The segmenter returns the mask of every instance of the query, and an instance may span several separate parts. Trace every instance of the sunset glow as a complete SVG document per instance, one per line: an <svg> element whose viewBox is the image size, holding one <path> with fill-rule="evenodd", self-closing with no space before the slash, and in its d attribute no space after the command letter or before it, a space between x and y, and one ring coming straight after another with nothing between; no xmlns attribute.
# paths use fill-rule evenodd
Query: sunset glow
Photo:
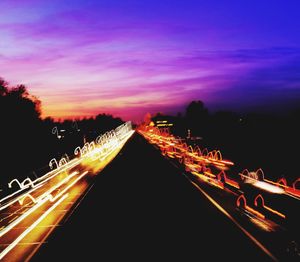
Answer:
<svg viewBox="0 0 300 262"><path fill-rule="evenodd" d="M281 105L288 101L290 105L299 97L299 79L295 75L299 67L299 46L300 42L298 8L290 2L280 4L256 1L240 5L237 1L218 3L198 1L122 1L48 0L42 1L32 0L14 1L2 0L0 4L2 12L0 19L0 63L1 75L13 85L22 83L28 86L30 92L40 98L43 104L43 116L62 118L82 116L90 116L103 112L110 113L124 118L140 121L146 112L156 112L175 113L182 110L192 100L201 99L211 108L223 108L248 109L254 106L266 107Z"/></svg>

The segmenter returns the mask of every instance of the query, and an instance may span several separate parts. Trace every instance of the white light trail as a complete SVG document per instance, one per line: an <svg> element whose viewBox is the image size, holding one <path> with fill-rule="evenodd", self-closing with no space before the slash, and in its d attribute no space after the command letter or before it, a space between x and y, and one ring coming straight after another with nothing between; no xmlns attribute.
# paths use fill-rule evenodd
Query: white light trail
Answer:
<svg viewBox="0 0 300 262"><path fill-rule="evenodd" d="M44 213L32 224L21 234L8 246L0 253L0 260L8 254L23 238L31 231L45 218L62 202L67 198L68 194L66 194L54 204Z"/></svg>
<svg viewBox="0 0 300 262"><path fill-rule="evenodd" d="M254 186L269 192L276 194L283 194L285 193L284 189L281 188L277 186L275 186L266 182L262 181L251 181L251 184Z"/></svg>

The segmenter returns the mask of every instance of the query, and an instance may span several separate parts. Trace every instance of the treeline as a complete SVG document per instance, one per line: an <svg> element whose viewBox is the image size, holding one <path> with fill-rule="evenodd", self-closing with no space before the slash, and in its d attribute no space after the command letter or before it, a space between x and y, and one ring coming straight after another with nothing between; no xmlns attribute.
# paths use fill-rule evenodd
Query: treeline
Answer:
<svg viewBox="0 0 300 262"><path fill-rule="evenodd" d="M10 86L4 79L0 78L0 141L1 145L0 156L1 169L0 170L0 189L7 186L7 182L14 178L22 178L38 176L49 169L48 164L49 160L54 157L59 158L66 153L71 156L75 147L93 139L100 134L112 129L123 123L122 119L106 114L100 114L94 117L80 119L57 121L51 118L41 119L41 101L30 94L25 85Z"/></svg>
<svg viewBox="0 0 300 262"><path fill-rule="evenodd" d="M238 172L245 168L253 171L262 167L267 177L275 179L282 177L286 177L289 182L300 176L299 159L300 155L299 151L300 145L300 110L296 110L280 114L250 113L244 114L227 111L209 112L202 101L192 101L187 107L184 113L176 116L167 116L159 114L155 115L151 120L161 120L166 119L174 124L172 128L172 132L181 137L187 137L189 129L192 138L199 137L202 139L196 140L190 139L191 144L196 143L211 150L216 149L220 149L224 157L235 162L236 164L232 172Z"/></svg>

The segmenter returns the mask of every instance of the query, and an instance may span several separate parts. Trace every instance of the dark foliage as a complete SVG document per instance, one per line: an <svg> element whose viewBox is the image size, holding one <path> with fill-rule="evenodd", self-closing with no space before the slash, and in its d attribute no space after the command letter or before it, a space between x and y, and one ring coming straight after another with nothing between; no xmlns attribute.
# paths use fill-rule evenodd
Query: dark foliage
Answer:
<svg viewBox="0 0 300 262"><path fill-rule="evenodd" d="M1 145L0 156L1 161L0 188L6 187L6 183L13 178L19 178L34 177L42 174L49 169L48 164L50 159L55 158L60 159L66 153L72 157L75 146L82 146L84 142L93 140L100 134L112 129L123 123L121 119L105 114L100 114L96 117L73 120L67 120L58 122L49 117L44 119L41 118L41 102L35 97L29 94L25 85L19 85L15 87L10 87L6 81L0 78L0 141ZM57 132L53 134L53 128L57 128Z"/></svg>

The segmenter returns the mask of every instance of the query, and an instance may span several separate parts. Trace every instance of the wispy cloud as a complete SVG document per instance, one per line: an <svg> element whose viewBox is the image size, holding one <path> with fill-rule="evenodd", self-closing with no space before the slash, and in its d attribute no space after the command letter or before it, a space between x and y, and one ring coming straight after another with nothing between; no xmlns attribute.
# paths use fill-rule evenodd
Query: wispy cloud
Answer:
<svg viewBox="0 0 300 262"><path fill-rule="evenodd" d="M179 2L173 5L168 5L151 1L133 1L126 5L121 1L44 1L26 0L27 5L21 5L24 1L1 1L0 8L7 10L0 20L0 31L1 35L0 50L0 74L13 84L24 83L30 87L30 91L42 99L44 115L60 116L90 115L102 110L120 114L127 119L139 118L148 111L176 111L185 106L191 100L200 99L212 107L233 107L238 108L249 105L266 104L270 101L289 100L298 98L300 53L299 40L296 35L287 36L294 25L288 19L289 28L273 34L259 25L270 14L258 15L253 28L246 22L253 17L247 10L237 10L224 6L228 12L234 12L235 16L226 15L216 10L209 15L205 10L210 10L210 3L203 4L196 2L187 3ZM240 19L237 27L240 12L244 12L244 19ZM268 20L265 25L270 26ZM153 12L144 10L157 10Z"/></svg>

